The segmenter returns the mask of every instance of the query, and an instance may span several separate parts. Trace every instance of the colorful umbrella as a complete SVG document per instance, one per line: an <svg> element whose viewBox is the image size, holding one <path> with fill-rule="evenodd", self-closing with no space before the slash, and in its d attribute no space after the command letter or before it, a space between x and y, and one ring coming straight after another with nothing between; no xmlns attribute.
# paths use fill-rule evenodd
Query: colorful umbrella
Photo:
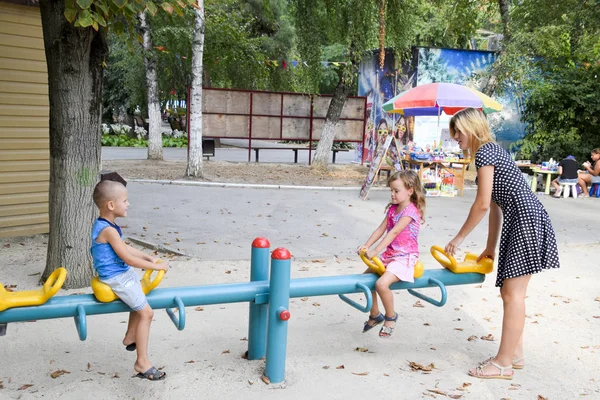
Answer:
<svg viewBox="0 0 600 400"><path fill-rule="evenodd" d="M481 110L486 114L502 110L502 105L486 95L476 90L460 85L449 83L432 83L418 86L408 90L398 95L391 99L383 105L383 110L389 113L397 113L409 116L424 116L428 115L433 116L438 115L442 112L448 115L452 115L465 108L473 107Z"/></svg>

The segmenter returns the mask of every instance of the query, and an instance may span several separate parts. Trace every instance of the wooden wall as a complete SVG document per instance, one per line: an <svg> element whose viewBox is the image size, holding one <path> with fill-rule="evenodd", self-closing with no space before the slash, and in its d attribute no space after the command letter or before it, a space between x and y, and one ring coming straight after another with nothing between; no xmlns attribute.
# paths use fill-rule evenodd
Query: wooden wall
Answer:
<svg viewBox="0 0 600 400"><path fill-rule="evenodd" d="M49 147L49 114L47 72L39 8L0 2L0 237L28 235L48 232Z"/></svg>

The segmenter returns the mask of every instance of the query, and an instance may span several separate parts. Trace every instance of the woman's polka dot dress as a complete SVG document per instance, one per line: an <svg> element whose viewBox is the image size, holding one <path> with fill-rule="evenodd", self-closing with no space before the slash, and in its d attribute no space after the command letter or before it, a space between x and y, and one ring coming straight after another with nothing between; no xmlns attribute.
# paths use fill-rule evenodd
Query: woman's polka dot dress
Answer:
<svg viewBox="0 0 600 400"><path fill-rule="evenodd" d="M503 215L503 223L498 256L498 266L496 286L501 287L505 279L538 273L543 269L558 268L559 264L558 251L554 232L549 216L535 194L530 189L517 166L508 153L496 143L491 142L483 145L476 153L475 162L477 169L490 165L494 165L494 172L492 194L492 201L501 207Z"/></svg>

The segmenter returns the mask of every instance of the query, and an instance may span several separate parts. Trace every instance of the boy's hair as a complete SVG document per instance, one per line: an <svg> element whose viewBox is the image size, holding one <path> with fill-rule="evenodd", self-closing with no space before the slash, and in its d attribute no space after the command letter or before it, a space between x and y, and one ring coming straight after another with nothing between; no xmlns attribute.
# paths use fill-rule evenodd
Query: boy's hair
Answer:
<svg viewBox="0 0 600 400"><path fill-rule="evenodd" d="M473 162L474 160L475 154L480 147L485 144L494 141L489 130L489 125L485 115L482 111L474 108L466 108L456 113L451 119L449 125L450 135L453 139L457 130L458 130L469 136L470 140L469 156Z"/></svg>
<svg viewBox="0 0 600 400"><path fill-rule="evenodd" d="M125 187L122 183L115 181L107 180L103 180L98 183L95 187L93 194L93 200L97 207L100 208L108 201L113 200L118 190L124 189Z"/></svg>
<svg viewBox="0 0 600 400"><path fill-rule="evenodd" d="M426 202L419 176L414 170L404 170L402 171L398 171L390 176L387 182L388 187L390 187L392 182L397 180L401 180L407 189L413 189L413 193L411 196L410 200L417 208L421 216L421 222L424 222L425 218L425 214ZM390 202L385 210L392 206Z"/></svg>

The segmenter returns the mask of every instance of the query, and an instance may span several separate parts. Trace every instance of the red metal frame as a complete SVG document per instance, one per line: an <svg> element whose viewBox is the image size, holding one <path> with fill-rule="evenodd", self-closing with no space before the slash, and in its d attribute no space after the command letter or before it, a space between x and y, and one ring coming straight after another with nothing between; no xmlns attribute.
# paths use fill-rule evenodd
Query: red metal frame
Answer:
<svg viewBox="0 0 600 400"><path fill-rule="evenodd" d="M223 88L203 88L203 91L231 91L245 93L250 93L249 114L241 113L205 112L202 114L211 115L220 115L247 116L249 120L248 155L248 162L251 162L251 145L252 139L261 140L284 140L283 135L283 122L284 118L302 119L309 119L309 165L312 159L313 127L313 121L316 119L325 120L327 117L314 117L314 101L315 95L311 94L291 92L279 92ZM281 94L280 111L279 115L261 114L253 114L253 93L268 94ZM252 127L253 123L253 117L279 118L280 122L280 130L279 139L275 139L267 137L253 137ZM309 116L292 115L283 115L283 107L284 95L303 96L310 96L310 112ZM363 96L348 96L348 98L358 98L363 99L364 105L364 113L362 118L340 118L340 120L359 121L363 122L363 136L362 140L334 140L334 142L349 142L362 143L364 149L365 144L365 137L364 132L366 128L367 116L367 97ZM191 98L191 88L187 87L187 104L188 110L186 118L187 123L188 145L188 157L189 155L190 121L191 106L190 102ZM295 138L285 138L285 140L294 140L303 141L307 139L303 137ZM230 138L225 136L210 136L203 136L203 137L218 138ZM333 97L333 95L318 95L321 97ZM361 165L362 163L362 154L361 156Z"/></svg>

